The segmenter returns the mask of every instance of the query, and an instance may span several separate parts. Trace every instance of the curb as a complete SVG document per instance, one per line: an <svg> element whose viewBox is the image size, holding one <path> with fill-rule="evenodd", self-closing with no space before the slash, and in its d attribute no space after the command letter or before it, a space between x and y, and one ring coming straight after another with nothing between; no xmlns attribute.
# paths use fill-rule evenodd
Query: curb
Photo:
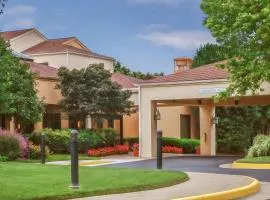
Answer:
<svg viewBox="0 0 270 200"><path fill-rule="evenodd" d="M232 168L239 169L270 169L270 164L263 164L247 163L242 163L234 162L233 161Z"/></svg>
<svg viewBox="0 0 270 200"><path fill-rule="evenodd" d="M172 200L225 200L241 198L257 193L260 189L260 182L254 178L248 177L249 178L252 180L252 184L251 182L249 185L225 191L213 193L206 194L202 195L187 197L175 199Z"/></svg>

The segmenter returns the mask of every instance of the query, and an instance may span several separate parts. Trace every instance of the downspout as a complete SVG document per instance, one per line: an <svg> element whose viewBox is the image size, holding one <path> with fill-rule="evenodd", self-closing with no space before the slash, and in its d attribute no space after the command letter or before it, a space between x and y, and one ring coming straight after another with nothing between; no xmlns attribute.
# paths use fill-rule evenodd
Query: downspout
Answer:
<svg viewBox="0 0 270 200"><path fill-rule="evenodd" d="M67 61L66 59L67 63L67 66L65 67L69 68L69 52L67 50Z"/></svg>

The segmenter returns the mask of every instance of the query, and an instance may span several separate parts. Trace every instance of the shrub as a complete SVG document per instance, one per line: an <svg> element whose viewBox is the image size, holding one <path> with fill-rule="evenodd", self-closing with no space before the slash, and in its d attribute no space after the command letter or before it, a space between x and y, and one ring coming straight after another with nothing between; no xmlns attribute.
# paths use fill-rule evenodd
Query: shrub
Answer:
<svg viewBox="0 0 270 200"><path fill-rule="evenodd" d="M114 147L106 147L95 149L89 149L88 151L88 155L90 156L97 157L104 156L115 155L124 154L128 154L129 150L129 147L126 145L117 145Z"/></svg>
<svg viewBox="0 0 270 200"><path fill-rule="evenodd" d="M184 139L186 138L181 139L175 138L163 137L162 142L163 142L163 146L166 146L179 147L183 149L183 153L193 153L195 152L195 148L200 145L200 141L196 139Z"/></svg>
<svg viewBox="0 0 270 200"><path fill-rule="evenodd" d="M6 156L0 156L0 162L5 162L9 160L10 159Z"/></svg>
<svg viewBox="0 0 270 200"><path fill-rule="evenodd" d="M31 159L40 159L41 157L41 150L40 145L35 145L31 142L29 142L29 146L30 156ZM45 155L46 157L49 156L50 152L48 147L46 145L45 150Z"/></svg>
<svg viewBox="0 0 270 200"><path fill-rule="evenodd" d="M248 152L247 157L254 157L269 156L270 154L270 136L260 135L259 135L254 138L253 145L249 148Z"/></svg>
<svg viewBox="0 0 270 200"><path fill-rule="evenodd" d="M25 157L25 156L27 152L27 144L23 136L17 133L13 133L8 131L5 131L0 129L0 156L4 156L8 157L9 160L14 160L20 157L22 158Z"/></svg>
<svg viewBox="0 0 270 200"><path fill-rule="evenodd" d="M89 148L99 148L104 146L104 139L101 134L98 133L91 130L81 130L79 133L78 138L79 144L79 148L80 152L82 152L86 151L86 153Z"/></svg>
<svg viewBox="0 0 270 200"><path fill-rule="evenodd" d="M70 146L69 148L70 142L70 130L64 129L60 130L44 129L40 132L34 133L29 138L35 145L39 145L40 143L41 133L44 133L46 136L46 144L52 152L57 153L65 153L69 152Z"/></svg>
<svg viewBox="0 0 270 200"><path fill-rule="evenodd" d="M104 140L104 144L107 146L113 147L114 146L117 144L119 144L119 135L116 131L115 129L109 128L108 129L104 129L100 130L100 133Z"/></svg>
<svg viewBox="0 0 270 200"><path fill-rule="evenodd" d="M139 142L139 138L137 137L131 137L129 138L124 138L124 140L123 140L125 144L126 144L130 147L132 147L134 144L138 144Z"/></svg>

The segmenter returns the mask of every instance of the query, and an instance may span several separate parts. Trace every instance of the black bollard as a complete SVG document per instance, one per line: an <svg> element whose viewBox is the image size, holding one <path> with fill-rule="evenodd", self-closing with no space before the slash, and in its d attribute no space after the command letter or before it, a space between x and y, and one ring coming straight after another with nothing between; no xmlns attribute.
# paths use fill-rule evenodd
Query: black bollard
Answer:
<svg viewBox="0 0 270 200"><path fill-rule="evenodd" d="M162 169L162 131L160 130L158 131L157 132L157 169Z"/></svg>
<svg viewBox="0 0 270 200"><path fill-rule="evenodd" d="M45 141L45 135L43 132L41 135L40 147L41 151L41 164L45 164L45 158L46 160L45 153L45 144L46 146Z"/></svg>
<svg viewBox="0 0 270 200"><path fill-rule="evenodd" d="M71 135L71 179L72 185L70 187L73 189L78 189L80 188L79 181L79 170L78 153L78 141L77 137L78 135L78 131L76 130L72 130Z"/></svg>

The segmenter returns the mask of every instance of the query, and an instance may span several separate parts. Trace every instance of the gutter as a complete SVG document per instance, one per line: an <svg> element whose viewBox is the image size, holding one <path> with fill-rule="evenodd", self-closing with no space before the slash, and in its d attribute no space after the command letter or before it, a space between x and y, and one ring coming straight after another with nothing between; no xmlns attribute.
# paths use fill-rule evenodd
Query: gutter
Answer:
<svg viewBox="0 0 270 200"><path fill-rule="evenodd" d="M165 82L147 83L135 84L136 86L145 87L143 86L148 87L161 86L165 86L182 85L186 85L197 84L201 84L218 83L225 83L223 84L229 83L229 80L227 79L214 79L210 80L206 80L190 81L185 81L169 82Z"/></svg>

